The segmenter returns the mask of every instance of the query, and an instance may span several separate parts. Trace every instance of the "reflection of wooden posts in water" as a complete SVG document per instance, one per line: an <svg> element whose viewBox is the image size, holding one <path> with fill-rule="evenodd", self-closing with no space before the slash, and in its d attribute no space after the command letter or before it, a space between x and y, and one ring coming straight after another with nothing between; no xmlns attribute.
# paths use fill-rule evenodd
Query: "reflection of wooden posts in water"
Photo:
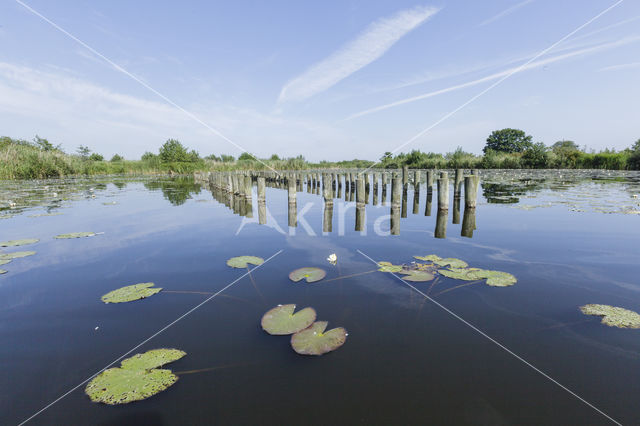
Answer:
<svg viewBox="0 0 640 426"><path fill-rule="evenodd" d="M266 216L266 201L263 199L258 199L258 210L259 224L263 225L267 223Z"/></svg>
<svg viewBox="0 0 640 426"><path fill-rule="evenodd" d="M438 210L443 210L447 211L449 203L449 187L448 172L441 172L440 177L437 182L438 196Z"/></svg>
<svg viewBox="0 0 640 426"><path fill-rule="evenodd" d="M459 224L460 222L460 207L461 201L460 197L454 197L453 204L453 210L452 223L455 224Z"/></svg>
<svg viewBox="0 0 640 426"><path fill-rule="evenodd" d="M306 182L307 188L306 186L307 193L311 193L312 189L312 181L311 174L307 173L305 174L306 178Z"/></svg>
<svg viewBox="0 0 640 426"><path fill-rule="evenodd" d="M378 203L378 189L379 187L378 182L379 176L377 173L373 173L373 183L372 181L373 187L373 199L372 203L374 206L379 204Z"/></svg>
<svg viewBox="0 0 640 426"><path fill-rule="evenodd" d="M357 179L356 186L356 202L359 203L365 203L365 186L364 175L359 175Z"/></svg>
<svg viewBox="0 0 640 426"><path fill-rule="evenodd" d="M324 199L323 222L323 232L326 233L332 232L333 199L333 186L334 174L323 174L323 193Z"/></svg>
<svg viewBox="0 0 640 426"><path fill-rule="evenodd" d="M364 173L365 183L365 204L369 204L370 202L370 197L371 187L369 179L370 179L369 173Z"/></svg>
<svg viewBox="0 0 640 426"><path fill-rule="evenodd" d="M461 189L463 181L463 169L456 169L455 171L454 186L454 198L458 197L458 199L461 195Z"/></svg>
<svg viewBox="0 0 640 426"><path fill-rule="evenodd" d="M382 201L381 203L383 206L386 205L387 197L387 174L386 172L382 172L382 178L381 176L382 184Z"/></svg>
<svg viewBox="0 0 640 426"><path fill-rule="evenodd" d="M406 218L407 216L407 203L408 195L406 187L403 187L402 192L402 207L401 216L402 218Z"/></svg>
<svg viewBox="0 0 640 426"><path fill-rule="evenodd" d="M467 176L464 181L465 185L465 209L470 208L475 208L477 203L477 194L479 178L476 174L472 176Z"/></svg>
<svg viewBox="0 0 640 426"><path fill-rule="evenodd" d="M355 231L365 231L365 212L366 208L364 203L359 203L359 201L356 205Z"/></svg>
<svg viewBox="0 0 640 426"><path fill-rule="evenodd" d="M426 216L431 216L432 202L432 192L430 191L428 191L426 196L425 215Z"/></svg>
<svg viewBox="0 0 640 426"><path fill-rule="evenodd" d="M414 214L418 214L419 212L419 208L420 186L420 180L421 178L420 171L416 170L414 173L414 182L413 205L413 209L412 213Z"/></svg>
<svg viewBox="0 0 640 426"><path fill-rule="evenodd" d="M434 234L435 238L446 238L447 220L447 216L448 210L438 210L436 220L436 226Z"/></svg>
<svg viewBox="0 0 640 426"><path fill-rule="evenodd" d="M473 238L473 232L476 228L476 208L465 208L462 223L461 236L469 238Z"/></svg>

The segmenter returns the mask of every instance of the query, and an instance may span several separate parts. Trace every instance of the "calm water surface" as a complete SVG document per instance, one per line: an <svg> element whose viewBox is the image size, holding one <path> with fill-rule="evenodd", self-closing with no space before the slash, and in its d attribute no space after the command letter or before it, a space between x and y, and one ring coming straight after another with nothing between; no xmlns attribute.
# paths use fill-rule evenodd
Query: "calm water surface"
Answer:
<svg viewBox="0 0 640 426"><path fill-rule="evenodd" d="M417 288L622 424L640 424L640 331L602 326L599 318L582 315L578 307L588 303L608 304L640 311L640 222L639 207L640 175L631 173L530 173L508 171L483 174L472 239L461 236L464 205L456 221L453 199L446 221L446 238L434 238L437 215L435 192L431 215L425 216L427 192L422 184L417 213L413 215L414 193L408 190L406 217L400 219L400 235L388 235L390 206L373 205L372 193L362 222L353 203L335 199L330 233L327 228L323 198L304 189L297 194L297 227L290 229L286 190L267 188L265 223L261 225L255 190L249 218L233 212L249 210L186 178L112 178L0 183L0 241L39 237L38 244L1 251L33 250L38 253L0 267L9 271L0 278L0 424L18 424L207 298L205 294L168 292L217 292L247 271L226 267L225 260L237 255L277 256L134 352L169 346L187 351L187 356L169 366L181 379L167 390L144 401L117 407L91 403L81 386L33 419L30 424L385 424L610 424L608 419L388 273L373 272L324 283L291 283L287 273L301 266L320 266L328 272L325 280L375 270L375 265L357 250L374 259L408 264L414 255L435 254L463 259L475 267L512 272L519 280L513 287L497 288L480 283L453 289L464 282L441 277L436 283L415 283ZM344 326L350 334L343 348L321 357L303 357L292 351L288 337L271 336L260 330L260 317L273 306L287 303L313 307L331 327ZM143 301L112 305L103 304L99 297L117 287L148 281L168 290ZM55 240L57 234L83 231L100 232L94 238ZM335 252L339 261L334 267L325 258ZM32 217L46 212L60 215Z"/></svg>

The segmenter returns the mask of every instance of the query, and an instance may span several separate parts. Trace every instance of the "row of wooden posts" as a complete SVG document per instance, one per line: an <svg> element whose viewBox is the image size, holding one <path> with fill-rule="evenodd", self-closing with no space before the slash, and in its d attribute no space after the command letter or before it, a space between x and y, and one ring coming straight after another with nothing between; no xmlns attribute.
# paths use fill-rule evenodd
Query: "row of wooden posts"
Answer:
<svg viewBox="0 0 640 426"><path fill-rule="evenodd" d="M353 192L357 203L369 203L367 195L371 184L370 177L372 177L374 197L378 195L378 183L381 182L383 197L386 193L389 177L391 181L391 204L399 204L403 193L412 184L415 192L420 192L422 170L410 170L406 166L400 171L361 172L357 171L317 171L289 172L255 171L209 172L196 172L195 177L199 180L204 180L217 189L246 198L251 198L254 180L256 182L258 200L264 200L267 182L281 188L287 188L289 201L295 200L297 192L301 192L305 181L307 185L307 191L319 194L321 189L326 202L331 202L336 197L340 198L344 181L345 197L346 201L353 201ZM465 208L475 208L477 203L477 194L479 178L477 171L473 170L470 175L464 176L464 169L456 169L454 179L454 198L460 198L464 184ZM438 210L449 210L449 191L450 183L447 171L442 171L436 180L436 170L426 170L426 188L428 193L432 193L435 179L437 184Z"/></svg>
<svg viewBox="0 0 640 426"><path fill-rule="evenodd" d="M438 207L434 234L436 238L445 238L449 203L449 183L448 172L442 171L436 180L436 170L410 170L406 167L401 171L373 171L366 173L355 171L325 171L281 172L247 171L196 173L194 178L208 183L215 199L223 203L242 216L253 217L252 192L254 180L257 187L259 224L266 224L266 210L265 195L267 186L288 190L288 226L297 227L297 192L302 192L306 182L308 193L322 194L324 198L323 232L332 232L333 204L334 198L341 198L343 186L345 201L356 201L356 210L355 231L363 231L365 220L365 204L369 203L369 192L373 188L373 204L378 205L379 182L382 184L382 205L386 204L388 183L391 179L391 188L390 234L398 236L400 229L400 218L407 218L407 191L411 184L414 190L413 207L413 215L419 212L419 196L422 178L424 175L427 189L427 203L425 207L425 216L431 215L432 195L435 180L438 193ZM479 177L475 169L470 175L464 176L464 170L459 169L455 171L453 224L460 223L460 202L464 184L465 206L461 235L467 237L472 237L475 226L475 213ZM374 185L368 180L371 174Z"/></svg>

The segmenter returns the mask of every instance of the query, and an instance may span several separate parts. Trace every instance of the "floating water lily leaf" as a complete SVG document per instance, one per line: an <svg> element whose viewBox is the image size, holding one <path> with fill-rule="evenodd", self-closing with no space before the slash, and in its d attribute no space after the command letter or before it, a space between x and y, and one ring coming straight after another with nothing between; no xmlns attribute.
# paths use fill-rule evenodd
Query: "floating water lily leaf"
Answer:
<svg viewBox="0 0 640 426"><path fill-rule="evenodd" d="M70 239L87 237L91 237L96 235L95 233L91 232L75 232L77 233L73 233L61 234L56 236L53 238L60 239Z"/></svg>
<svg viewBox="0 0 640 426"><path fill-rule="evenodd" d="M15 240L0 242L0 247L12 247L26 245L37 243L40 239L22 239L18 240Z"/></svg>
<svg viewBox="0 0 640 426"><path fill-rule="evenodd" d="M31 218L34 218L50 216L56 216L64 214L60 212L54 212L52 213L43 213L30 215L27 217Z"/></svg>
<svg viewBox="0 0 640 426"><path fill-rule="evenodd" d="M0 275L5 274L8 272L5 270L0 269Z"/></svg>
<svg viewBox="0 0 640 426"><path fill-rule="evenodd" d="M517 279L512 274L500 271L482 270L481 274L484 274L487 279L486 284L492 286L503 287L510 286L516 283Z"/></svg>
<svg viewBox="0 0 640 426"><path fill-rule="evenodd" d="M402 271L403 269L404 268L400 265L393 265L392 263L385 261L381 261L377 263L379 267L378 271L384 272L397 273Z"/></svg>
<svg viewBox="0 0 640 426"><path fill-rule="evenodd" d="M227 260L227 265L231 267L238 268L247 268L249 263L258 266L264 263L264 259L254 256L239 256L237 257L233 257Z"/></svg>
<svg viewBox="0 0 640 426"><path fill-rule="evenodd" d="M434 254L430 254L432 255L420 256L415 256L413 257L419 260L428 261L434 262L442 259L438 256Z"/></svg>
<svg viewBox="0 0 640 426"><path fill-rule="evenodd" d="M180 359L186 355L186 352L176 349L154 349L141 354L137 354L130 358L126 359L121 362L121 368L125 369L136 370L142 369L147 370L157 368Z"/></svg>
<svg viewBox="0 0 640 426"><path fill-rule="evenodd" d="M584 314L589 315L599 316L603 317L601 322L606 325L621 328L631 328L636 329L640 328L640 314L630 310L618 307L608 306L610 305L591 304L588 304L580 307L580 309Z"/></svg>
<svg viewBox="0 0 640 426"><path fill-rule="evenodd" d="M161 291L163 288L153 287L155 283L142 283L126 286L112 291L102 296L101 299L104 303L120 303L133 301L149 297Z"/></svg>
<svg viewBox="0 0 640 426"><path fill-rule="evenodd" d="M143 354L138 354L131 358L122 361L120 368L112 368L104 371L90 381L85 388L85 392L93 402L100 402L111 405L123 404L145 399L158 393L168 388L178 380L177 376L167 369L157 369L155 368L184 357L187 353L174 349L156 349Z"/></svg>
<svg viewBox="0 0 640 426"><path fill-rule="evenodd" d="M36 252L34 251L19 251L21 252L16 252L0 253L0 260L9 260L30 256L36 254Z"/></svg>
<svg viewBox="0 0 640 426"><path fill-rule="evenodd" d="M116 205L119 204L115 201L111 201L113 202L103 202L102 204L106 206L112 205Z"/></svg>
<svg viewBox="0 0 640 426"><path fill-rule="evenodd" d="M429 281L434 279L434 275L429 272L420 270L404 270L400 272L406 276L402 278L406 281L420 282Z"/></svg>
<svg viewBox="0 0 640 426"><path fill-rule="evenodd" d="M438 269L438 273L446 277L452 278L454 279L471 281L476 280L481 278L475 276L470 274L468 270L464 268L452 268L451 270L443 269Z"/></svg>
<svg viewBox="0 0 640 426"><path fill-rule="evenodd" d="M321 355L337 349L345 343L347 336L346 330L342 327L333 329L325 332L328 323L325 321L319 321L314 323L308 328L294 334L291 339L292 348L299 354L306 355Z"/></svg>
<svg viewBox="0 0 640 426"><path fill-rule="evenodd" d="M433 262L438 265L443 267L445 266L449 266L452 268L464 268L469 267L467 263L459 259L453 258L443 258L445 259L434 260Z"/></svg>
<svg viewBox="0 0 640 426"><path fill-rule="evenodd" d="M296 304L287 304L278 306L266 312L262 318L261 323L262 328L268 333L274 335L287 335L295 333L308 327L316 320L316 312L313 308L309 307L303 309L294 314Z"/></svg>
<svg viewBox="0 0 640 426"><path fill-rule="evenodd" d="M11 259L6 259L0 258L0 265L4 265L10 263L11 261Z"/></svg>
<svg viewBox="0 0 640 426"><path fill-rule="evenodd" d="M316 282L321 280L326 276L326 272L323 269L315 267L304 267L295 270L290 273L289 277L292 281L297 282L303 279L306 279L306 282L309 283Z"/></svg>

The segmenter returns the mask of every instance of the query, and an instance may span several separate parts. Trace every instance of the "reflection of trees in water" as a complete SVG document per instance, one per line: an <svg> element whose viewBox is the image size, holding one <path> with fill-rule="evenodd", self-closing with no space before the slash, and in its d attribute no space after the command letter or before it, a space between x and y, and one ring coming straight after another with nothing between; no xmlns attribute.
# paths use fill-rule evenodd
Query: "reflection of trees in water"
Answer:
<svg viewBox="0 0 640 426"><path fill-rule="evenodd" d="M519 196L522 196L528 193L537 192L542 190L545 179L521 179L516 181L498 182L484 181L480 184L483 190L483 194L488 203L519 203Z"/></svg>
<svg viewBox="0 0 640 426"><path fill-rule="evenodd" d="M201 190L201 185L194 182L194 178L184 177L178 177L169 179L157 180L144 183L145 188L149 190L161 190L165 199L166 199L173 205L178 206L184 204L187 200L191 198L191 194L199 194Z"/></svg>

